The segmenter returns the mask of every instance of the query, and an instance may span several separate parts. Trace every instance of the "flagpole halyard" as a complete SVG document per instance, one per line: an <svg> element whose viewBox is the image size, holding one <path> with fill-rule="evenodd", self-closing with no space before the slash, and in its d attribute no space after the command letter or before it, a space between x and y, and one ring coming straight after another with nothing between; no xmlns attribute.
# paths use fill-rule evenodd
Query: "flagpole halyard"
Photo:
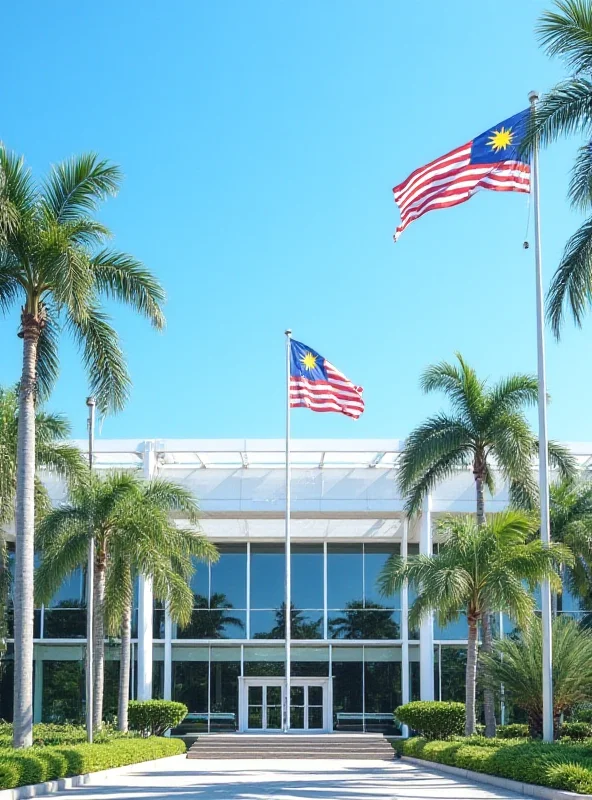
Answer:
<svg viewBox="0 0 592 800"><path fill-rule="evenodd" d="M286 444L285 495L286 499L285 520L285 650L285 686L283 722L283 730L287 733L290 729L291 664L291 540L290 536L291 494L291 469L290 446L291 429L290 424L290 376L291 354L291 330L287 328L285 332L286 340Z"/></svg>
<svg viewBox="0 0 592 800"><path fill-rule="evenodd" d="M547 399L545 357L544 324L544 297L543 293L540 220L538 141L533 145L532 170L536 280L537 344L538 379L539 462L539 483L541 524L540 533L543 544L548 547L551 541L550 534L548 468ZM542 582L541 589L543 660L542 670L543 694L543 741L552 742L554 735L552 665L552 623L550 583L548 577ZM532 112L535 112L538 95L537 91L530 91L529 96Z"/></svg>

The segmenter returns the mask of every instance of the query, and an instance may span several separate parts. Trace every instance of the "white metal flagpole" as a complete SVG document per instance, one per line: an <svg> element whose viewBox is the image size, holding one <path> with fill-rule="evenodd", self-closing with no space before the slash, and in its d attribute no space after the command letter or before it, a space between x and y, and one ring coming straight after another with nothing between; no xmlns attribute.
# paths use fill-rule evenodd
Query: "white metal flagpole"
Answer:
<svg viewBox="0 0 592 800"><path fill-rule="evenodd" d="M86 718L87 741L92 744L94 728L93 722L94 710L94 669L93 654L94 576L94 539L91 522L91 527L88 545L87 578L87 617L86 634L87 638L86 679ZM89 470L92 474L94 453L95 402L94 397L88 397L86 403L88 407L88 450Z"/></svg>
<svg viewBox="0 0 592 800"><path fill-rule="evenodd" d="M548 466L547 405L544 328L544 305L540 229L539 173L538 152L538 144L535 140L533 149L532 170L536 277L537 330L538 390L539 445L539 488L540 492L541 538L544 545L549 546L550 540ZM552 672L552 627L550 582L545 578L541 587L543 654L542 676L543 682L543 739L547 742L553 741L553 695ZM539 97L537 91L530 91L529 97L533 114Z"/></svg>
<svg viewBox="0 0 592 800"><path fill-rule="evenodd" d="M291 491L290 426L290 374L291 352L291 329L285 331L286 337L286 461L285 484L286 507L285 514L285 685L284 708L284 721L283 728L286 733L290 730L291 669L291 542L290 535Z"/></svg>

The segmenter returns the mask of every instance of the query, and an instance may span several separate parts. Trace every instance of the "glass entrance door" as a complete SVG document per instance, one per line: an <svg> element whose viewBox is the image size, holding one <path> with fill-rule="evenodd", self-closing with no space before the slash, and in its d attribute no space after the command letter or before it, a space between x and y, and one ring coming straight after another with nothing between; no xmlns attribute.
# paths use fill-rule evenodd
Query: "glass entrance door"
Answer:
<svg viewBox="0 0 592 800"><path fill-rule="evenodd" d="M251 730L270 731L282 729L282 711L284 690L281 684L275 684L262 683L247 686L247 728Z"/></svg>
<svg viewBox="0 0 592 800"><path fill-rule="evenodd" d="M291 685L290 724L291 730L323 730L325 726L324 702L325 688L323 684L299 682L299 685Z"/></svg>

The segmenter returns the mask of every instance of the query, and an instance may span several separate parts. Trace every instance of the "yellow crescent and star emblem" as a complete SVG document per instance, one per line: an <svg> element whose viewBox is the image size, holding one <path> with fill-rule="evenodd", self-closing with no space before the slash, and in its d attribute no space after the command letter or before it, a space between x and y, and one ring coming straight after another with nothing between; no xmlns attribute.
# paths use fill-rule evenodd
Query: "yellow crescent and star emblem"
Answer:
<svg viewBox="0 0 592 800"><path fill-rule="evenodd" d="M308 352L300 358L300 360L305 369L313 371L317 365L317 357L310 352Z"/></svg>
<svg viewBox="0 0 592 800"><path fill-rule="evenodd" d="M506 149L512 144L514 137L514 133L510 127L506 129L503 125L499 130L494 130L491 134L487 144L496 153Z"/></svg>

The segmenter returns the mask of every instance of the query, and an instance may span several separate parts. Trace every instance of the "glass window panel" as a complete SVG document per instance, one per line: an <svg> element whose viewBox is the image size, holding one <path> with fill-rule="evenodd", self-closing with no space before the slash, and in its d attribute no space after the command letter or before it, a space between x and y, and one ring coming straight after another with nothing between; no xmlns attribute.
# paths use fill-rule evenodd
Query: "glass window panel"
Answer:
<svg viewBox="0 0 592 800"><path fill-rule="evenodd" d="M263 701L263 686L248 686L248 703L251 705L262 705Z"/></svg>
<svg viewBox="0 0 592 800"><path fill-rule="evenodd" d="M282 691L281 686L267 686L267 705L281 705L281 695Z"/></svg>
<svg viewBox="0 0 592 800"><path fill-rule="evenodd" d="M250 616L250 635L252 639L283 639L285 636L285 621L283 609L276 611L251 611Z"/></svg>
<svg viewBox="0 0 592 800"><path fill-rule="evenodd" d="M322 609L324 604L323 580L324 582L323 545L293 545L291 561L291 589L292 603L296 608L309 609ZM302 636L297 638L315 638Z"/></svg>
<svg viewBox="0 0 592 800"><path fill-rule="evenodd" d="M241 639L246 637L246 612L238 610L222 608L218 609L202 609L193 611L190 624L184 628L178 627L176 638L183 639Z"/></svg>
<svg viewBox="0 0 592 800"><path fill-rule="evenodd" d="M340 732L363 731L363 701L362 692L363 670L362 653L361 648L356 655L360 658L358 662L350 660L344 661L334 660L339 657L339 653L334 653L334 658L332 666L333 676L333 701L334 731ZM349 653L350 657L355 654Z"/></svg>
<svg viewBox="0 0 592 800"><path fill-rule="evenodd" d="M459 619L443 627L439 626L435 620L434 624L434 640L465 640L468 636L468 626L466 618L463 614Z"/></svg>
<svg viewBox="0 0 592 800"><path fill-rule="evenodd" d="M328 659L326 662L316 661L297 661L291 660L291 674L296 677L327 677L329 674L329 666Z"/></svg>
<svg viewBox="0 0 592 800"><path fill-rule="evenodd" d="M165 639L165 613L163 609L156 608L153 612L153 639Z"/></svg>
<svg viewBox="0 0 592 800"><path fill-rule="evenodd" d="M367 544L364 547L364 583L365 603L366 607L371 606L377 607L400 608L400 592L397 591L394 595L387 597L382 596L378 589L378 579L389 557L393 554L399 552L399 548L397 545Z"/></svg>
<svg viewBox="0 0 592 800"><path fill-rule="evenodd" d="M291 686L291 705L304 705L304 686Z"/></svg>
<svg viewBox="0 0 592 800"><path fill-rule="evenodd" d="M400 612L385 611L381 609L365 609L359 605L354 608L352 603L349 608L341 612L333 611L328 613L328 630L329 638L336 639L352 639L356 640L365 639L369 640L376 639L400 639Z"/></svg>
<svg viewBox="0 0 592 800"><path fill-rule="evenodd" d="M284 601L285 557L283 545L251 545L251 567L250 571L251 587L251 608L258 609L279 609Z"/></svg>
<svg viewBox="0 0 592 800"><path fill-rule="evenodd" d="M379 732L389 735L396 735L400 733L400 729L395 721L393 712L396 707L402 703L401 684L402 666L400 662L388 661L373 661L368 659L369 654L365 653L364 675L365 689L365 731Z"/></svg>
<svg viewBox="0 0 592 800"><path fill-rule="evenodd" d="M252 647L246 646L244 649L244 675L248 677L270 677L283 676L285 672L285 653L282 647Z"/></svg>
<svg viewBox="0 0 592 800"><path fill-rule="evenodd" d="M0 719L7 720L13 720L13 714L14 666L14 652L13 645L9 644L6 651L3 652L2 659L2 668L0 668Z"/></svg>
<svg viewBox="0 0 592 800"><path fill-rule="evenodd" d="M323 639L323 621L324 617L323 612L293 610L291 621L291 639Z"/></svg>
<svg viewBox="0 0 592 800"><path fill-rule="evenodd" d="M272 705L267 704L267 730L277 730L281 729L282 725L282 710L281 705Z"/></svg>
<svg viewBox="0 0 592 800"><path fill-rule="evenodd" d="M328 663L329 657L329 648L326 646L293 646L291 649L291 657L292 661L309 661L307 662L318 661Z"/></svg>
<svg viewBox="0 0 592 800"><path fill-rule="evenodd" d="M173 700L184 703L187 707L190 713L207 714L208 710L208 661L173 661L172 665L173 687Z"/></svg>
<svg viewBox="0 0 592 800"><path fill-rule="evenodd" d="M248 710L248 729L262 729L263 725L263 706L253 706L249 705Z"/></svg>
<svg viewBox="0 0 592 800"><path fill-rule="evenodd" d="M53 608L44 610L44 639L69 638L84 638L86 635L86 609Z"/></svg>
<svg viewBox="0 0 592 800"><path fill-rule="evenodd" d="M153 661L152 690L152 699L159 700L164 699L164 661Z"/></svg>
<svg viewBox="0 0 592 800"><path fill-rule="evenodd" d="M36 667L42 665L43 677L42 722L61 723L73 723L80 724L84 717L84 663L80 661L44 661L36 663Z"/></svg>
<svg viewBox="0 0 592 800"><path fill-rule="evenodd" d="M410 701L416 701L420 700L420 665L419 660L415 661L410 661ZM410 656L411 654L411 648L410 650Z"/></svg>
<svg viewBox="0 0 592 800"><path fill-rule="evenodd" d="M363 603L363 558L362 545L345 545L329 544L327 552L327 577L328 607L332 609L340 609L347 608L350 603Z"/></svg>
<svg viewBox="0 0 592 800"><path fill-rule="evenodd" d="M86 604L83 592L83 574L81 569L76 569L65 579L57 593L53 597L48 605L49 607L64 608L80 608Z"/></svg>
<svg viewBox="0 0 592 800"><path fill-rule="evenodd" d="M458 648L443 646L441 648L441 674L440 678L441 688L441 695L440 699L444 701L450 701L465 702L466 652L466 648Z"/></svg>
<svg viewBox="0 0 592 800"><path fill-rule="evenodd" d="M315 706L313 707L309 706L308 713L308 725L309 729L314 730L323 729L323 711L322 707Z"/></svg>
<svg viewBox="0 0 592 800"><path fill-rule="evenodd" d="M216 662L213 648L210 669L210 731L236 731L238 727L238 692L239 678L241 670L240 655L238 660L234 661L225 660Z"/></svg>
<svg viewBox="0 0 592 800"><path fill-rule="evenodd" d="M220 555L219 561L211 565L211 606L217 607L221 605L230 608L245 609L247 605L246 599L247 595L246 579L247 571L247 554L246 545L220 545L218 548Z"/></svg>
<svg viewBox="0 0 592 800"><path fill-rule="evenodd" d="M309 706L319 705L322 706L323 702L323 686L308 686L308 700Z"/></svg>
<svg viewBox="0 0 592 800"><path fill-rule="evenodd" d="M207 607L210 591L209 586L210 580L209 573L210 565L200 561L194 557L193 564L195 570L191 578L190 585L194 595L194 601L195 607Z"/></svg>
<svg viewBox="0 0 592 800"><path fill-rule="evenodd" d="M296 730L303 730L305 721L304 718L304 713L305 711L304 706L297 705L291 706L290 713L290 728Z"/></svg>

